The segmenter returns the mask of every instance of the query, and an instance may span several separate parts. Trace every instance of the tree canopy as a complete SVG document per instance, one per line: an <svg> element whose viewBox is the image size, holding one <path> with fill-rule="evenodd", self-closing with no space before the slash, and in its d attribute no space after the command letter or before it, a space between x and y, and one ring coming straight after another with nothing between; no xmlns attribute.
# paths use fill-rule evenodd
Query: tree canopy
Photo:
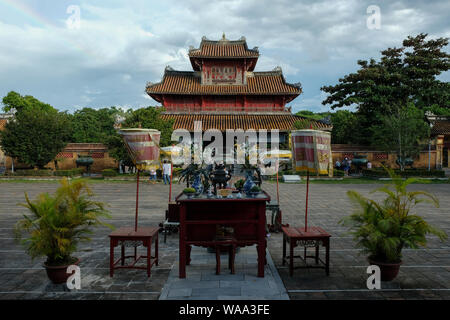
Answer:
<svg viewBox="0 0 450 320"><path fill-rule="evenodd" d="M171 140L173 121L166 121L161 119L160 115L163 110L162 108L150 107L133 110L128 110L124 116L125 120L121 124L121 128L137 128L139 127L159 130L161 133L160 146L166 146L171 145ZM133 164L128 152L120 135L116 131L110 135L106 141L110 156L111 156L118 161L123 161L125 165L132 166Z"/></svg>
<svg viewBox="0 0 450 320"><path fill-rule="evenodd" d="M109 108L104 108L96 110L91 108L85 108L75 111L71 117L72 127L73 128L71 142L80 143L88 143L99 142L106 143L108 137L115 134L114 123L115 125L115 118L119 111L119 110L114 107Z"/></svg>
<svg viewBox="0 0 450 320"><path fill-rule="evenodd" d="M163 110L162 108L148 107L147 108L143 108L132 111L126 118L124 122L122 122L122 128L138 128L138 127L155 129L161 131L160 146L168 146L172 144L171 137L173 130L173 120L165 120L161 119L160 115Z"/></svg>
<svg viewBox="0 0 450 320"><path fill-rule="evenodd" d="M53 112L55 113L59 111L50 105L46 103L40 101L34 97L29 95L23 96L16 92L10 91L2 100L3 104L3 108L4 112L14 112L19 113L26 110L38 110L46 112Z"/></svg>
<svg viewBox="0 0 450 320"><path fill-rule="evenodd" d="M382 125L373 132L373 137L374 145L388 152L393 152L398 155L399 165L402 171L404 170L406 158L417 156L425 143L429 134L430 128L423 120L423 113L411 103L407 106L402 106L397 108L395 114L382 116Z"/></svg>
<svg viewBox="0 0 450 320"><path fill-rule="evenodd" d="M42 168L48 163L55 158L58 153L65 147L70 138L70 121L65 113L55 112L47 112L42 110L30 108L26 108L15 114L15 118L7 123L3 131L0 131L0 143L4 151L7 155L17 159L22 163L26 164L32 167Z"/></svg>
<svg viewBox="0 0 450 320"><path fill-rule="evenodd" d="M410 36L403 41L403 46L399 48L389 48L381 52L381 58L378 62L374 59L358 61L359 69L355 72L347 75L340 79L338 84L330 86L324 86L320 89L330 95L321 104L330 104L332 109L348 106L355 106L358 120L354 127L359 137L357 142L365 144L371 144L371 133L374 129L383 125L383 116L396 114L398 106L406 106L411 102L421 111L432 110L446 113L450 108L450 83L440 81L437 76L450 69L450 55L442 49L448 44L448 38L442 38L426 40L427 34L420 34L414 37Z"/></svg>

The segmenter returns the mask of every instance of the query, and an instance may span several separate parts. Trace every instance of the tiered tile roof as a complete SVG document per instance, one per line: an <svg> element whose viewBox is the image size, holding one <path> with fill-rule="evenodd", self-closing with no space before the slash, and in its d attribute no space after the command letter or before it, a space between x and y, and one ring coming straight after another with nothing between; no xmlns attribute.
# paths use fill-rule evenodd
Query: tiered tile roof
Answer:
<svg viewBox="0 0 450 320"><path fill-rule="evenodd" d="M225 38L225 35L223 35L222 39L217 41L209 40L203 37L199 48L190 48L189 53L189 58L233 58L231 59L240 58L259 58L259 53L258 48L248 49L246 41L244 37L238 40L234 40L232 41Z"/></svg>
<svg viewBox="0 0 450 320"><path fill-rule="evenodd" d="M231 114L198 113L189 114L165 113L160 115L163 120L174 120L173 129L185 129L189 131L194 131L194 121L202 121L202 130L215 129L222 131L229 129L242 129L244 130L253 129L257 130L262 129L272 130L270 129L277 129L281 131L289 131L293 129L294 123L298 121L303 122L308 126L312 124L313 128L321 130L331 131L332 127L319 121L313 121L285 112L282 113L266 114L248 113L229 113Z"/></svg>
<svg viewBox="0 0 450 320"><path fill-rule="evenodd" d="M200 72L176 71L170 68L166 68L164 76L161 82L154 84L149 84L145 90L149 95L156 94L180 94L201 95L205 94L218 95L234 95L238 94L253 95L293 95L298 96L302 91L301 86L287 83L284 78L281 71L259 72L247 72L247 84L243 85L201 85L201 79Z"/></svg>

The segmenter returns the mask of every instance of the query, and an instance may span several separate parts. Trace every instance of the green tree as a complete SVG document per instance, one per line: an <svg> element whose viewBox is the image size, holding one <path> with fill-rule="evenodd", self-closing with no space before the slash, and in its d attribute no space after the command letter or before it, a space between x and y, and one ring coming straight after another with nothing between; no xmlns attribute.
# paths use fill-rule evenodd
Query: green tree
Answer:
<svg viewBox="0 0 450 320"><path fill-rule="evenodd" d="M397 106L403 106L412 101L421 111L432 106L436 105L446 109L450 108L450 89L449 84L438 80L437 76L450 69L450 55L443 50L448 43L448 38L442 38L426 40L427 34L420 34L414 37L410 36L403 41L403 46L399 48L389 48L381 52L381 58L379 62L374 59L368 61L362 60L357 61L360 69L339 79L339 83L333 86L324 86L320 89L330 95L321 104L330 104L332 109L348 106L356 106L358 119L355 131L359 143L369 144L371 140L371 133L383 124L383 115L395 115Z"/></svg>
<svg viewBox="0 0 450 320"><path fill-rule="evenodd" d="M104 108L96 110L91 108L84 108L75 112L71 118L73 131L71 142L80 143L106 143L109 137L115 134L115 130L114 126L116 113L117 114L119 110L113 107L111 108Z"/></svg>
<svg viewBox="0 0 450 320"><path fill-rule="evenodd" d="M316 120L321 120L328 116L329 114L329 112L321 113L315 113L312 111L306 110L302 110L298 112L297 111L296 115L299 116L309 119Z"/></svg>
<svg viewBox="0 0 450 320"><path fill-rule="evenodd" d="M123 165L131 167L135 166L124 144L122 137L116 132L115 133L107 138L106 143L106 144L108 148L109 155L117 161L122 161Z"/></svg>
<svg viewBox="0 0 450 320"><path fill-rule="evenodd" d="M135 128L139 127L159 130L161 133L160 146L168 146L172 144L171 137L173 130L173 120L168 121L161 119L161 112L163 112L163 108L150 107L146 107L148 108L143 108L132 111L122 124L122 128Z"/></svg>
<svg viewBox="0 0 450 320"><path fill-rule="evenodd" d="M404 170L406 158L417 156L424 144L424 140L429 136L430 129L424 120L424 115L423 111L417 108L411 103L406 106L397 108L396 114L390 115L386 115L382 117L382 123L383 125L374 130L372 137L373 141L372 144L387 152L395 152L398 156L398 161L401 171Z"/></svg>
<svg viewBox="0 0 450 320"><path fill-rule="evenodd" d="M331 121L333 125L332 136L332 143L340 144L353 143L357 142L355 129L358 125L357 123L358 119L356 115L352 112L347 110L339 110L331 114Z"/></svg>
<svg viewBox="0 0 450 320"><path fill-rule="evenodd" d="M47 112L39 109L25 108L15 114L15 118L7 123L3 131L0 131L0 143L2 148L7 155L13 158L17 158L20 162L33 167L43 168L48 163L55 158L58 153L63 149L69 140L71 131L70 124L67 114L56 112Z"/></svg>
<svg viewBox="0 0 450 320"><path fill-rule="evenodd" d="M16 92L10 91L2 100L3 104L3 108L4 112L12 112L19 113L26 110L38 110L46 112L51 112L55 113L59 111L50 105L40 101L32 96L29 95L23 96Z"/></svg>
<svg viewBox="0 0 450 320"><path fill-rule="evenodd" d="M135 110L129 110L124 114L125 119L122 123L122 128L137 128L139 127L159 130L161 133L160 146L168 146L172 144L171 139L173 121L165 121L160 118L163 108L148 107ZM111 134L106 141L110 156L111 156L118 161L122 161L127 166L133 166L133 163L121 137L116 131L114 134Z"/></svg>

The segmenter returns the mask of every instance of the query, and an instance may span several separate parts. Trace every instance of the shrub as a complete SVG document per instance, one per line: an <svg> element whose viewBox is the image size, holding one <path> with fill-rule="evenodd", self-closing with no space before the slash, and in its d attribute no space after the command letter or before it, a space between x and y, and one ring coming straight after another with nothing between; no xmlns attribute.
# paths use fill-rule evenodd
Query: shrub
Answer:
<svg viewBox="0 0 450 320"><path fill-rule="evenodd" d="M77 246L80 241L90 241L88 235L92 233L91 227L102 225L112 227L98 219L101 217L110 217L105 209L103 203L91 200L93 194L84 179L70 182L65 178L61 181L61 185L57 190L55 194L41 193L36 200L31 201L25 192L26 203L21 205L29 209L31 215L25 215L23 219L18 221L15 227L16 240L21 240L23 232L29 236L21 241L25 247L28 254L33 258L43 256L47 257L46 265L61 265L73 263L76 259L71 255L77 250Z"/></svg>
<svg viewBox="0 0 450 320"><path fill-rule="evenodd" d="M394 174L393 170L387 170L388 174L392 179L391 183L383 187L378 188L371 192L381 192L386 195L385 199L379 202L363 196L355 191L348 191L347 194L355 205L356 209L354 213L342 219L339 223L349 227L358 247L363 249L362 253L367 253L371 259L381 262L394 263L400 262L402 257L401 253L403 248L411 248L416 249L420 246L425 246L427 242L426 234L434 234L442 241L448 238L445 232L428 224L421 216L412 213L413 208L418 204L424 202L439 206L438 199L431 194L423 191L407 191L407 186L417 179L411 178L404 180L399 176Z"/></svg>
<svg viewBox="0 0 450 320"><path fill-rule="evenodd" d="M38 170L30 169L21 169L19 170L15 170L14 175L17 176L51 176L53 175L53 171L49 169L42 169Z"/></svg>
<svg viewBox="0 0 450 320"><path fill-rule="evenodd" d="M396 170L393 172L397 175L404 178L411 177L440 177L445 178L445 171L441 170L436 170L434 169L429 171L426 169L405 169L404 171ZM364 176L372 177L376 178L389 177L389 175L386 171L379 169L363 169L362 172Z"/></svg>
<svg viewBox="0 0 450 320"><path fill-rule="evenodd" d="M102 169L102 174L104 177L108 177L117 176L118 174L117 170L113 169L104 169L103 171Z"/></svg>
<svg viewBox="0 0 450 320"><path fill-rule="evenodd" d="M73 168L75 169L63 170L55 170L54 173L55 176L61 176L70 177L77 176L82 174L83 170L82 168Z"/></svg>

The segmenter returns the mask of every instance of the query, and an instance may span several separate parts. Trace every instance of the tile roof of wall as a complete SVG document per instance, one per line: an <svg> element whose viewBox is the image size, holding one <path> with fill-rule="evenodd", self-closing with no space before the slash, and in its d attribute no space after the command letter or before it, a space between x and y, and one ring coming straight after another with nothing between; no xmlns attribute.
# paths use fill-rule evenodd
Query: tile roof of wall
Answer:
<svg viewBox="0 0 450 320"><path fill-rule="evenodd" d="M433 126L431 129L431 134L434 135L450 135L450 119L446 119L448 120L437 120L435 121Z"/></svg>

